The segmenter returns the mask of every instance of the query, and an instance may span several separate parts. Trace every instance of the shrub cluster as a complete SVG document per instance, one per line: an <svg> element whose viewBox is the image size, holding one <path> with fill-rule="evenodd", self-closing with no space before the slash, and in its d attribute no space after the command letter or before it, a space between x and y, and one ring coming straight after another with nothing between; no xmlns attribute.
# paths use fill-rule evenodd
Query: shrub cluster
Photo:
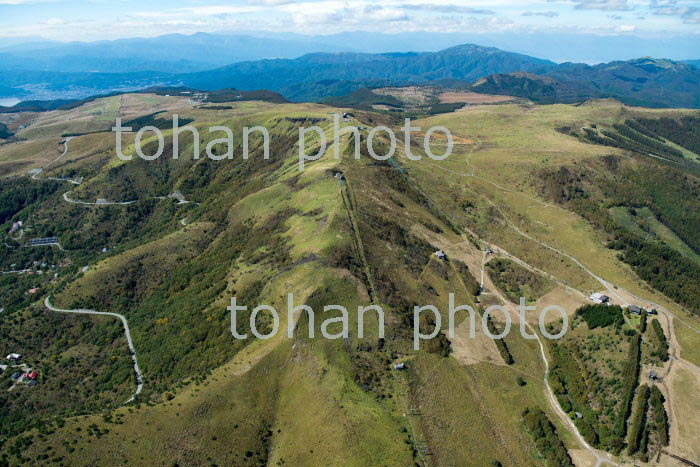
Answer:
<svg viewBox="0 0 700 467"><path fill-rule="evenodd" d="M546 466L573 467L574 464L565 446L559 437L554 426L543 411L539 409L527 409L523 414L523 422L528 432L532 437L535 443L538 452L545 460Z"/></svg>
<svg viewBox="0 0 700 467"><path fill-rule="evenodd" d="M578 309L576 314L584 319L591 330L600 327L602 328L614 325L619 328L624 322L623 312L621 307L617 306L610 306L602 304L594 304L590 305L586 305Z"/></svg>

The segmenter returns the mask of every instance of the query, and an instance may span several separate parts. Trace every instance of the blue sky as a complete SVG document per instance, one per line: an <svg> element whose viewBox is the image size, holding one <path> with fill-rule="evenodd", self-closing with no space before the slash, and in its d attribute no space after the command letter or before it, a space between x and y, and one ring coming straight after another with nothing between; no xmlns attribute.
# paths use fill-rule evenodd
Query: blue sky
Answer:
<svg viewBox="0 0 700 467"><path fill-rule="evenodd" d="M132 37L147 37L170 33L219 32L291 32L313 35L319 35L358 30L391 33L418 31L477 33L554 33L631 34L644 36L695 35L700 39L700 0L477 0L473 1L441 0L246 0L223 2L201 0L179 1L88 0L84 1L38 0L0 0L0 37L37 36L55 40L86 41Z"/></svg>

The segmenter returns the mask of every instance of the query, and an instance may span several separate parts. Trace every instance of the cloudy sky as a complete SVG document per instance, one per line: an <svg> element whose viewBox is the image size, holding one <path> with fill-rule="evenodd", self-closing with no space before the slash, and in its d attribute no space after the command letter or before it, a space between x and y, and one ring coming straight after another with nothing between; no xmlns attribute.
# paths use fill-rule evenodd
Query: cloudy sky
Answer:
<svg viewBox="0 0 700 467"><path fill-rule="evenodd" d="M390 33L417 31L476 33L524 33L553 32L607 34L632 34L645 36L700 35L700 0L381 0L236 0L225 2L198 0L153 0L145 1L123 0L95 0L73 1L49 0L0 0L0 37L41 37L58 40L91 40L154 36L169 33L220 32L291 32L314 35L360 30Z"/></svg>

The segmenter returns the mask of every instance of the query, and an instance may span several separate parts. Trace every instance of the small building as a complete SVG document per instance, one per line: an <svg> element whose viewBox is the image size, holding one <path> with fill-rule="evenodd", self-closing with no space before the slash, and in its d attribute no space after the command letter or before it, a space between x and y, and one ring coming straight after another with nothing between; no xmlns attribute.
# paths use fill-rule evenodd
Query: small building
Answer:
<svg viewBox="0 0 700 467"><path fill-rule="evenodd" d="M26 377L32 380L36 380L38 378L39 374L39 372L35 370L32 371L26 375Z"/></svg>
<svg viewBox="0 0 700 467"><path fill-rule="evenodd" d="M441 250L439 250L435 252L435 256L436 255L438 259L445 260L447 259L447 255Z"/></svg>
<svg viewBox="0 0 700 467"><path fill-rule="evenodd" d="M588 298L594 302L600 304L608 303L611 299L606 295L599 293L594 293Z"/></svg>
<svg viewBox="0 0 700 467"><path fill-rule="evenodd" d="M31 239L29 243L30 246L37 246L46 245L57 244L58 242L58 238L54 236L50 237L47 237Z"/></svg>
<svg viewBox="0 0 700 467"><path fill-rule="evenodd" d="M651 370L649 376L650 380L653 381L657 379L657 374L655 370Z"/></svg>
<svg viewBox="0 0 700 467"><path fill-rule="evenodd" d="M33 379L29 381L27 385L30 386L36 386L38 383L38 381L34 379Z"/></svg>
<svg viewBox="0 0 700 467"><path fill-rule="evenodd" d="M583 415L579 412L575 412L575 414L576 418L581 419L583 418Z"/></svg>
<svg viewBox="0 0 700 467"><path fill-rule="evenodd" d="M21 372L16 372L12 374L11 377L12 380L16 380L19 379L22 374Z"/></svg>
<svg viewBox="0 0 700 467"><path fill-rule="evenodd" d="M20 354L14 353L12 353L6 356L6 360L10 360L13 361L18 362L21 360L22 356Z"/></svg>
<svg viewBox="0 0 700 467"><path fill-rule="evenodd" d="M22 221L18 221L14 223L13 224L9 232L9 234L13 234L19 230L22 226Z"/></svg>
<svg viewBox="0 0 700 467"><path fill-rule="evenodd" d="M399 362L401 363L395 363L394 365L394 369L398 371L402 371L407 369L407 367L405 363L403 362Z"/></svg>
<svg viewBox="0 0 700 467"><path fill-rule="evenodd" d="M33 288L29 289L27 293L30 294L35 294L39 291L38 290L37 288Z"/></svg>
<svg viewBox="0 0 700 467"><path fill-rule="evenodd" d="M635 305L631 305L628 307L628 311L632 314L635 314L640 315L643 309L640 307Z"/></svg>

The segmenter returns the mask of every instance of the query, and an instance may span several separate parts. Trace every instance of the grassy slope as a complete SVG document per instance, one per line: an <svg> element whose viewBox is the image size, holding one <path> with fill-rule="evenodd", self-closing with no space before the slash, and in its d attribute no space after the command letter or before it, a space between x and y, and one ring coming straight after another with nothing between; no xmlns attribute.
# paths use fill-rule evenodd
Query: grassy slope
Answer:
<svg viewBox="0 0 700 467"><path fill-rule="evenodd" d="M537 196L540 186L537 174L544 168L579 164L586 160L620 153L618 149L583 143L555 130L566 125L576 128L594 121L616 121L625 108L616 102L602 102L578 107L558 105L527 108L515 105L501 105L486 109L477 109L429 118L418 123L424 127L439 124L449 126L455 135L477 139L479 144L461 151L456 147L454 155L442 162L404 162L433 197L441 202L444 210L515 255L575 286L587 290L600 290L601 286L570 261L503 226L504 217L529 235L576 257L597 274L626 289L649 298L685 317L686 313L668 299L639 281L631 270L616 259L614 253L604 246L605 238L580 217L559 206L546 203ZM666 115L667 111L634 110L647 116ZM474 207L463 209L464 201L472 203ZM474 173L479 177L465 177L464 173ZM501 188L489 183L496 182Z"/></svg>
<svg viewBox="0 0 700 467"><path fill-rule="evenodd" d="M84 105L68 111L53 111L40 114L36 120L26 128L18 133L19 137L30 139L53 137L58 137L66 133L87 133L97 131L109 131L114 124L115 120L120 114L121 96L113 96L94 100Z"/></svg>
<svg viewBox="0 0 700 467"><path fill-rule="evenodd" d="M503 226L505 220L530 235L578 258L597 274L636 293L663 304L696 326L698 322L669 300L642 283L629 268L617 261L612 253L604 247L605 238L579 217L561 208L537 200L538 180L534 177L542 168L570 164L574 165L588 159L616 153L614 149L585 144L557 132L555 128L566 124L576 127L590 121L601 121L621 111L619 104L604 103L574 108L556 106L525 108L514 105L434 117L420 123L425 127L435 124L447 125L456 135L479 140L478 145L459 151L446 161L435 163L402 161L432 196L440 201L442 208L480 234L541 269L551 272L569 284L587 290L600 290L601 286L570 261L519 235L514 229ZM682 339L685 353L692 353L691 339ZM475 172L477 177L464 176Z"/></svg>
<svg viewBox="0 0 700 467"><path fill-rule="evenodd" d="M700 424L696 415L697 408L700 401L699 393L696 389L700 383L700 377L683 367L674 368L670 384L666 383L673 391L675 396L672 401L673 407L672 412L678 419L678 436L674 441L673 437L675 433L671 430L671 446L673 450L690 459L698 459L700 455L700 447L697 442L700 432Z"/></svg>
<svg viewBox="0 0 700 467"><path fill-rule="evenodd" d="M36 169L41 167L60 156L62 148L59 144L59 137L47 137L49 138L34 139L27 141L22 141L0 145L0 178L23 175L32 169Z"/></svg>
<svg viewBox="0 0 700 467"><path fill-rule="evenodd" d="M322 463L335 463L352 458L360 465L394 462L408 463L412 457L397 422L386 408L379 405L372 394L361 390L351 378L352 366L334 344L320 347L300 342L294 351L303 354L291 359L288 371L274 372L258 369L251 378L253 386L235 387L249 398L268 395L268 399L240 405L240 411L223 409L220 400L231 391L229 385L217 393L216 403L201 399L193 410L165 408L156 411L159 433L136 439L134 447L116 429L84 448L84 438L77 439L79 449L64 454L80 460L91 446L95 448L94 454L103 459L124 454L136 463L159 442L163 442L162 454L168 459L181 459L185 462L212 456L220 463L236 463L245 459L245 451L250 450L255 458L266 459L271 456L277 460L294 463L312 460ZM220 338L206 341L211 350L224 345L241 348L227 333L228 316L224 311L228 295L247 290L261 275L268 280L257 299L283 309L286 291L295 292L298 303L320 286L333 296L355 305L362 301L362 287L352 276L318 264L295 264L311 255L325 256L348 241L337 233L339 201L338 183L326 171L334 162L317 164L297 179L292 160L279 165L276 173L264 174L276 181L261 189L254 189L247 196L223 194L222 199L233 203L221 212L214 206L214 215L225 215L224 227L213 239L206 232L212 227L205 222L195 223L174 234L105 259L57 296L58 304L84 304L104 311L120 309L124 293L110 296L126 269L125 279L137 279L138 288L130 298L138 303L148 302L148 296L167 284L166 271L175 271L183 260L193 262L193 256L210 255L225 247L228 232L234 234L244 224L253 230L266 228L272 218L286 213L278 247L288 252L287 267L271 266L260 253L275 253L261 233L251 240L226 268L227 282L233 284L228 294L209 295L214 301L198 314L211 328L224 330ZM131 308L128 314L148 387L163 373L162 365L198 365L163 359L162 342L172 342L174 328L189 333L185 326L191 317L178 315L176 300L155 314L141 315ZM209 443L209 433L225 432L237 440L246 436L227 429L232 421L241 420L250 424L251 445L237 442L238 451L210 454L217 443ZM145 417L126 415L122 433L140 432ZM196 447L179 441L184 427L196 436ZM216 414L213 419L198 413L202 404ZM209 429L200 428L191 418L203 417ZM275 354L290 352L289 343L281 343ZM332 450L313 448L329 442L338 449ZM93 418L78 421L86 430ZM208 253L202 251L201 241L209 242ZM316 409L308 410L310 393ZM275 426L275 437L263 436ZM215 357L208 352L204 363ZM300 438L310 439L308 443L297 443ZM68 436L65 429L55 436ZM264 413L252 413L252 406ZM184 425L176 423L181 415ZM371 446L390 447L378 450Z"/></svg>
<svg viewBox="0 0 700 467"><path fill-rule="evenodd" d="M536 237L582 258L596 272L635 291L644 291L628 269L617 262L595 231L573 213L537 200L538 184L529 180L538 169L594 158L616 150L581 143L554 130L558 125L602 120L619 111L615 103L580 107L558 106L528 108L505 105L431 118L420 125L445 124L457 135L478 140L475 145L463 144L449 160L431 165L398 159L436 204L427 207L416 195L391 181L396 169L346 157L340 165L347 177L348 194L368 263L360 268L370 271L369 285L354 268L332 262L333 251L351 249L352 230L341 187L327 171L339 165L330 158L315 163L299 178L293 149L269 164L233 162L213 169L206 161L165 163L157 169L167 173L168 186L153 184L152 173L138 174L133 165L110 162L107 166L89 163L100 156L100 143L84 144L84 166L96 171L81 189L89 197L110 189L116 198L128 178L139 193L150 195L181 186L190 188L185 194L204 203L186 212L196 223L186 230L104 260L56 298L67 304L77 301L112 306L109 287L95 287L91 277L115 278L126 265L136 265L151 276L128 315L143 365L150 396L157 399L176 382L214 370L201 387L191 383L178 390L175 399L149 407L122 409L124 424L106 424L97 417L77 418L43 442L37 439L28 454L36 457L47 445L74 461L95 456L108 462L123 455L135 463L146 463L145 452L157 452L164 463L202 461L233 463L260 460L273 462L331 464L357 459L359 464L410 464L410 438L427 439L439 463L450 464L454 459L537 464L536 454L518 419L523 409L536 405L546 411L571 449L577 444L560 425L545 399L541 379L543 370L536 345L516 337L507 340L516 362L513 368L486 363L462 367L457 361L420 353L405 380L391 380L386 374L386 364L369 372L377 375L366 391L361 389L363 365L375 365L372 355L354 350L358 341L353 337L350 344L282 341L254 342L244 348L228 334L227 297L250 291L262 277L266 283L252 299L284 309L284 294L291 289L302 300L313 300L317 292L351 306L367 302L367 286L389 276L400 294L419 303L433 303L446 310L446 291L460 291L457 302L471 302L454 270L438 270L428 257L440 244L425 245L406 233L430 227L440 229L442 241L456 244L465 240L450 230L444 219L469 227L527 261L577 287L596 291L600 286L576 266L503 226L505 218ZM266 123L280 129L279 138L297 130L282 117L327 118L328 108L311 105L280 105L241 103L230 111L189 110L200 125L216 122L237 126ZM393 356L407 353L402 309L391 314ZM189 274L176 263L193 253L201 267L183 283L168 283L169 276ZM413 397L422 402L420 419L408 424L402 397ZM201 238L207 249L179 249L209 224L217 226ZM96 422L111 431L87 444L86 427ZM231 238L249 230L254 233L230 256ZM187 348L192 332L207 335L206 344ZM282 227L269 233L265 230L277 216L283 216ZM62 439L77 441L73 453L59 446ZM282 249L287 256L281 265L269 259ZM515 384L519 373L529 382L524 388ZM194 175L207 179L205 186L192 182ZM387 237L388 231L403 231L399 238ZM482 437L479 443L463 442L471 436ZM163 351L171 348L176 352L164 360ZM475 169L480 178L461 176ZM299 264L315 254L320 260ZM380 292L383 305L392 298ZM179 339L185 348L172 347Z"/></svg>
<svg viewBox="0 0 700 467"><path fill-rule="evenodd" d="M700 366L700 335L689 328L676 319L673 322L674 332L681 346L681 357L691 362L697 366Z"/></svg>

